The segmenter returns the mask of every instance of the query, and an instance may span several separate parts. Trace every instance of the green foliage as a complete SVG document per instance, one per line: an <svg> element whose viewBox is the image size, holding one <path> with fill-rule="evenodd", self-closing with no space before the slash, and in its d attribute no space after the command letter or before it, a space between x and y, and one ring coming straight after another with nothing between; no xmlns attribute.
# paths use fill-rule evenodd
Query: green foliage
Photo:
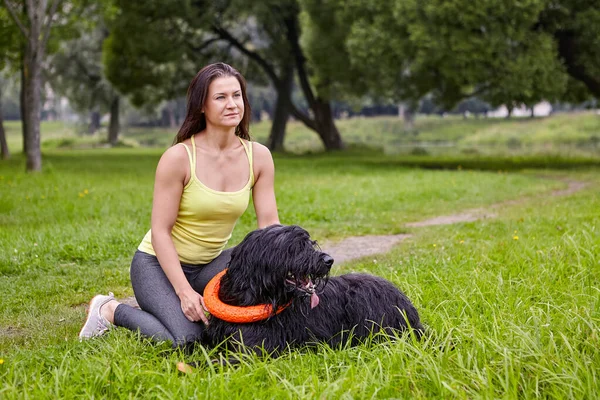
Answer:
<svg viewBox="0 0 600 400"><path fill-rule="evenodd" d="M556 55L555 43L551 37L545 34L531 33L524 41L524 48L520 51L508 62L499 62L496 70L488 71L489 77L489 89L483 92L482 98L495 107L505 104L517 106L524 105L531 107L543 100L554 102L564 98L567 87L568 76L565 72L564 67Z"/></svg>
<svg viewBox="0 0 600 400"><path fill-rule="evenodd" d="M340 100L344 98L346 94L362 94L368 89L365 87L366 81L360 79L360 71L356 70L350 62L350 56L346 47L346 41L352 26L347 20L344 10L346 6L345 2L337 0L320 1L316 0L300 0L302 10L300 18L302 26L302 47L308 59L312 74L312 82L320 95L326 98Z"/></svg>
<svg viewBox="0 0 600 400"><path fill-rule="evenodd" d="M103 62L106 76L119 91L129 95L132 103L137 106L157 103L184 95L189 82L198 70L195 62L188 57L187 44L196 41L201 41L202 37L189 24L186 18L196 16L190 9L189 2L176 0L168 1L135 2L115 0L112 7L106 10L106 22L110 35L103 43Z"/></svg>
<svg viewBox="0 0 600 400"><path fill-rule="evenodd" d="M345 91L392 99L396 101L417 100L430 92L438 102L450 108L460 100L475 94L492 104L531 105L541 100L576 99L580 101L585 98L581 84L575 85L570 81L574 78L586 84L593 93L591 82L600 74L597 51L600 47L597 28L599 15L591 0L551 2L544 0L512 1L490 0L479 2L460 0L444 0L371 2L357 1L337 2L326 2L332 11L320 14L316 2L305 1L305 24L314 33L305 40L312 60L332 81L347 84ZM559 35L573 35L573 43L559 42ZM578 58L565 61L569 50ZM335 50L322 52L321 44ZM362 82L356 84L356 76L362 76ZM336 34L326 34L335 30Z"/></svg>
<svg viewBox="0 0 600 400"><path fill-rule="evenodd" d="M0 71L4 70L7 65L11 65L12 72L16 71L19 58L20 48L23 38L15 22L5 6L3 4L0 8Z"/></svg>
<svg viewBox="0 0 600 400"><path fill-rule="evenodd" d="M596 0L562 0L558 2L549 2L540 17L538 28L554 36L561 47L560 56L566 65L570 75L586 85L588 90L596 97L600 96L600 41L600 11Z"/></svg>
<svg viewBox="0 0 600 400"><path fill-rule="evenodd" d="M85 113L95 110L103 113L108 111L112 100L116 93L112 86L104 76L102 62L102 44L106 34L101 21L97 21L96 26L91 27L90 31L82 32L77 39L62 42L59 50L51 56L48 74L52 87L59 95L68 98L70 106L79 112Z"/></svg>
<svg viewBox="0 0 600 400"><path fill-rule="evenodd" d="M254 64L242 59L241 54L230 50L234 46L218 34L217 29L231 29L234 39L247 48L261 55L276 68L281 57L289 57L289 48L281 49L286 37L281 37L281 27L275 23L280 14L269 13L274 9L289 13L281 2L253 2L251 7L245 2L214 3L177 0L137 3L124 0L115 0L113 6L106 14L110 35L104 44L104 61L107 77L120 91L129 95L132 103L137 106L156 104L161 101L184 96L190 81L200 68L209 62L222 61L232 63L253 82L264 83L264 73Z"/></svg>
<svg viewBox="0 0 600 400"><path fill-rule="evenodd" d="M94 18L94 14L98 13L98 1L91 5L91 0L72 0L67 2L63 1L61 5L57 8L57 15L52 22L52 30L45 53L50 54L54 53L59 47L61 42L71 40L77 37L82 28L84 29L90 20ZM19 71L22 48L25 44L25 39L3 1L0 5L0 70L4 69L4 64L9 64L12 73ZM24 26L27 26L29 22L22 12L22 8L23 1L10 1L14 10Z"/></svg>

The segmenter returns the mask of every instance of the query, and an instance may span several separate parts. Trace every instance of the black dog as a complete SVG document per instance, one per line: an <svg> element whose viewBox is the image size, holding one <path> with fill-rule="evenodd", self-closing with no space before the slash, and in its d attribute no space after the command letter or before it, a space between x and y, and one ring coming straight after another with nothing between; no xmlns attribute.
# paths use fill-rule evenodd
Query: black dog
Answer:
<svg viewBox="0 0 600 400"><path fill-rule="evenodd" d="M408 298L389 281L367 274L349 274L333 277L327 277L334 260L329 255L318 250L307 231L297 226L275 225L251 232L233 251L228 269L221 279L217 299L228 305L241 306L265 305L264 309L272 307L262 321L244 323L229 322L212 315L205 333L204 344L214 347L220 345L240 351L244 348L275 355L288 347L296 347L314 343L326 343L333 347L346 344L356 345L374 333L382 332L391 335L405 331L410 327L418 339L424 331L417 311Z"/></svg>

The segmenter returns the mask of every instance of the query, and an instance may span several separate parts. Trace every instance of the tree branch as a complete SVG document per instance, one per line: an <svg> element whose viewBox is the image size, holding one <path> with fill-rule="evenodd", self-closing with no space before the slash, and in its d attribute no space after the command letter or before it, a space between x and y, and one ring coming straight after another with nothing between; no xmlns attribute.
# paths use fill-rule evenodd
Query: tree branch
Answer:
<svg viewBox="0 0 600 400"><path fill-rule="evenodd" d="M214 38L208 39L203 42L199 45L195 45L191 42L186 40L186 44L188 48L194 52L199 52L203 50L211 44L220 40L224 40L220 37L216 37Z"/></svg>
<svg viewBox="0 0 600 400"><path fill-rule="evenodd" d="M470 93L464 94L461 96L463 100L464 99L478 96L481 94L485 92L491 88L491 85L484 85L474 90Z"/></svg>
<svg viewBox="0 0 600 400"><path fill-rule="evenodd" d="M68 59L70 59L76 66L79 71L96 87L101 80L101 76L92 74L87 68L82 61L82 60L77 57L72 55L68 55Z"/></svg>
<svg viewBox="0 0 600 400"><path fill-rule="evenodd" d="M280 80L275 71L273 67L262 57L257 53L248 49L232 35L225 29L215 24L212 24L212 28L215 33L228 42L241 52L256 62L261 66L272 81L275 86L280 86Z"/></svg>
<svg viewBox="0 0 600 400"><path fill-rule="evenodd" d="M308 75L305 68L306 59L299 44L299 37L297 16L296 14L284 20L287 28L286 34L288 38L288 42L290 43L295 60L301 87L304 94L309 105L315 104L316 100L308 79Z"/></svg>
<svg viewBox="0 0 600 400"><path fill-rule="evenodd" d="M51 7L50 11L48 15L48 19L44 27L43 26L42 45L42 49L45 49L48 41L49 39L50 31L52 23L52 20L57 10L58 6L61 2L63 0L54 0Z"/></svg>
<svg viewBox="0 0 600 400"><path fill-rule="evenodd" d="M304 123L307 127L315 131L317 131L317 127L315 123L312 119L310 119L308 115L299 110L293 103L290 103L291 110L290 110L292 115L297 119Z"/></svg>
<svg viewBox="0 0 600 400"><path fill-rule="evenodd" d="M37 14L36 13L36 9L34 6L33 0L25 0L24 5L24 14L26 14L28 19L29 19L31 32L33 35L34 26L34 22L36 18Z"/></svg>
<svg viewBox="0 0 600 400"><path fill-rule="evenodd" d="M4 0L4 2L8 10L19 29L25 38L29 38L29 33L27 29L21 22L11 5L9 1L10 0Z"/></svg>

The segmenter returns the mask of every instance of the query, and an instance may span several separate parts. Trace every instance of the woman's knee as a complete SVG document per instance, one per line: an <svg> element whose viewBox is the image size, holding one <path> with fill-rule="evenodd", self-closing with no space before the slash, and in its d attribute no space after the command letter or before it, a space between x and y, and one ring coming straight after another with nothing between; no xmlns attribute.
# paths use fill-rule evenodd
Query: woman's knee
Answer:
<svg viewBox="0 0 600 400"><path fill-rule="evenodd" d="M173 347L176 348L186 348L202 341L202 330L198 331L183 330L176 332L170 332L174 338Z"/></svg>

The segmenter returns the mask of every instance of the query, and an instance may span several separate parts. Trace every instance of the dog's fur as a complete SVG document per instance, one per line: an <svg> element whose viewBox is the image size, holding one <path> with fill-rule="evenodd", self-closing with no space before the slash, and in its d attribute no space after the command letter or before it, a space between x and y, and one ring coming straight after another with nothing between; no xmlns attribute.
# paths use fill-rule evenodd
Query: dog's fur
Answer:
<svg viewBox="0 0 600 400"><path fill-rule="evenodd" d="M247 306L259 304L272 304L274 309L290 304L282 312L261 322L238 324L224 321L212 316L205 332L204 343L211 346L224 345L237 351L242 351L241 342L245 349L277 355L284 348L301 346L312 343L326 343L332 346L359 343L374 333L383 332L392 335L405 331L410 327L418 339L423 334L423 328L417 311L408 298L390 282L380 277L357 273L328 277L333 260L328 254L321 252L305 230L297 226L275 225L252 232L233 250L227 273L222 277L219 295L222 302L237 306ZM318 296L320 301L316 307L311 308L311 299L315 300L313 290Z"/></svg>

